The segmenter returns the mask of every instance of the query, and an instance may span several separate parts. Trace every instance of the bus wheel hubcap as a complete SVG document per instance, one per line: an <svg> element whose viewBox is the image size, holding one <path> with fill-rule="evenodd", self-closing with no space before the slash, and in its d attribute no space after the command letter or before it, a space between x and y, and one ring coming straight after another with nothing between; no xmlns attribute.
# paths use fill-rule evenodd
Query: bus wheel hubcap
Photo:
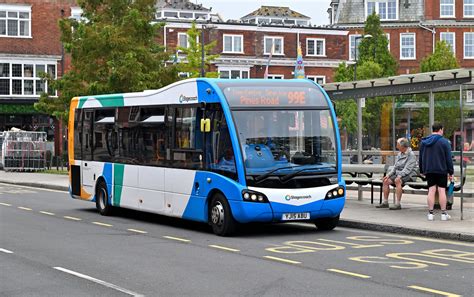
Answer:
<svg viewBox="0 0 474 297"><path fill-rule="evenodd" d="M212 221L212 223L219 226L223 224L224 220L224 210L223 206L220 202L216 202L212 209L211 217Z"/></svg>
<svg viewBox="0 0 474 297"><path fill-rule="evenodd" d="M106 205L105 198L106 200L106 195L104 189L100 189L99 196L99 201L101 209L105 209Z"/></svg>

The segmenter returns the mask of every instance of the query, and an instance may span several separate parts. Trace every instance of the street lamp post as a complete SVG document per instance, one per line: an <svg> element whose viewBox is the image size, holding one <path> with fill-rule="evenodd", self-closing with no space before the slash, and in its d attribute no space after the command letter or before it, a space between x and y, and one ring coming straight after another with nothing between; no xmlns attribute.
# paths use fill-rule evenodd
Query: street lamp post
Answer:
<svg viewBox="0 0 474 297"><path fill-rule="evenodd" d="M208 25L202 25L201 34L201 77L205 77L205 51L204 34L204 30L206 30L216 28L216 26Z"/></svg>

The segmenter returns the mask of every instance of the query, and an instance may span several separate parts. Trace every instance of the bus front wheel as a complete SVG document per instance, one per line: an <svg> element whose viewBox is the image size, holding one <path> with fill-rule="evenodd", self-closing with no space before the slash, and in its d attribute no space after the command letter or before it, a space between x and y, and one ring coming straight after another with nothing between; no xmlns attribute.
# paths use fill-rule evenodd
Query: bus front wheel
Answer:
<svg viewBox="0 0 474 297"><path fill-rule="evenodd" d="M96 187L96 207L101 215L107 216L112 214L113 208L109 203L107 188L105 182L101 180L102 181L99 181Z"/></svg>
<svg viewBox="0 0 474 297"><path fill-rule="evenodd" d="M234 233L236 228L236 223L233 217L228 203L226 198L222 194L218 193L213 196L209 208L209 222L212 227L213 231L216 235L223 236L228 236Z"/></svg>
<svg viewBox="0 0 474 297"><path fill-rule="evenodd" d="M339 221L339 216L331 218L323 218L315 220L315 224L318 230L332 230L338 225Z"/></svg>

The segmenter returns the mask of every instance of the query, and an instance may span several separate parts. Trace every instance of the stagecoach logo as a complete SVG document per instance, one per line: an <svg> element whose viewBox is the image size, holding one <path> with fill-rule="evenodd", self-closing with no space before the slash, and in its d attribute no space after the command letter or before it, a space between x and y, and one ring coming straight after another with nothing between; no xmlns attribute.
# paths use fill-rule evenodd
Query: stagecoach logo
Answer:
<svg viewBox="0 0 474 297"><path fill-rule="evenodd" d="M297 195L286 195L285 198L285 200L289 201L292 200L311 199L312 198L311 195L295 196Z"/></svg>
<svg viewBox="0 0 474 297"><path fill-rule="evenodd" d="M197 96L190 97L183 95L182 94L179 98L179 101L180 103L193 101L197 101Z"/></svg>

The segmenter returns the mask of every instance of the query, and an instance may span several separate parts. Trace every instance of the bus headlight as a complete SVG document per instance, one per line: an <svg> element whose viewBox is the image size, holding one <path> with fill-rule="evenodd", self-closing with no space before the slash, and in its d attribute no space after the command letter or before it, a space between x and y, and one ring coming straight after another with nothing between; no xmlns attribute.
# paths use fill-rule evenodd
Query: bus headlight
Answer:
<svg viewBox="0 0 474 297"><path fill-rule="evenodd" d="M327 192L326 197L325 195L325 200L328 200L342 197L345 195L345 191L343 187L341 185L340 187L333 189Z"/></svg>
<svg viewBox="0 0 474 297"><path fill-rule="evenodd" d="M254 202L267 203L268 201L267 197L263 194L255 191L247 190L243 190L242 193L243 200L247 202Z"/></svg>

